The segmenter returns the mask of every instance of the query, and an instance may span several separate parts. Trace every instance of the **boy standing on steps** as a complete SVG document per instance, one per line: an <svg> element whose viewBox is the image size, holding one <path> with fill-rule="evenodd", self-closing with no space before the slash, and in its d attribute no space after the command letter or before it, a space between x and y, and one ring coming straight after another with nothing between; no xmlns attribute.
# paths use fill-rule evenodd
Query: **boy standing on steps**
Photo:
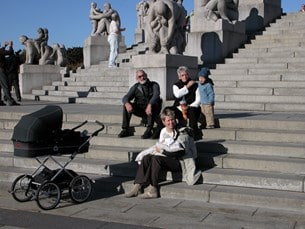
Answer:
<svg viewBox="0 0 305 229"><path fill-rule="evenodd" d="M215 95L213 87L213 83L211 79L208 77L210 73L208 68L203 68L199 71L198 76L198 81L199 79L198 87L200 94L200 101L201 111L205 118L206 128L208 129L215 128L214 113L214 107Z"/></svg>

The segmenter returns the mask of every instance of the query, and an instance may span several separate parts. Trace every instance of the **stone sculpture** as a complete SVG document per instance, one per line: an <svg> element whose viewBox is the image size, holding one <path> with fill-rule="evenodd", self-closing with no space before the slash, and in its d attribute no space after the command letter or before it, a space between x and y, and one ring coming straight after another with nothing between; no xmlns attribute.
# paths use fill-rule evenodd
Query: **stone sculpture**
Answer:
<svg viewBox="0 0 305 229"><path fill-rule="evenodd" d="M119 26L120 28L121 24L120 18L118 12L111 7L110 3L104 3L104 10L102 11L100 11L97 7L96 3L91 3L90 15L89 16L90 19L93 27L91 32L91 36L102 35L107 36L109 32L109 27L111 20L111 15L115 13L118 15L119 19L118 18Z"/></svg>
<svg viewBox="0 0 305 229"><path fill-rule="evenodd" d="M216 20L220 19L226 20L231 23L234 21L238 20L238 10L239 0L203 0L202 4L204 17L208 19L209 20L218 21Z"/></svg>
<svg viewBox="0 0 305 229"><path fill-rule="evenodd" d="M145 22L144 19L147 15L149 7L149 3L145 0L141 0L136 6L137 16L137 28L141 29L145 28L144 27Z"/></svg>
<svg viewBox="0 0 305 229"><path fill-rule="evenodd" d="M38 32L38 37L35 39L28 38L26 35L21 35L19 38L20 43L24 45L26 50L26 57L25 64L37 64L41 65L52 64L64 67L67 63L66 52L64 45L55 44L51 47L47 44L48 38L48 31L45 27L44 29L40 28L36 31Z"/></svg>
<svg viewBox="0 0 305 229"><path fill-rule="evenodd" d="M177 1L169 0L153 0L150 2L149 11L147 17L147 22L145 32L148 35L150 52L154 53L173 54L182 54L184 50L186 42L185 41L185 36L183 28L186 16L186 11L182 5L182 1L180 0L178 4Z"/></svg>

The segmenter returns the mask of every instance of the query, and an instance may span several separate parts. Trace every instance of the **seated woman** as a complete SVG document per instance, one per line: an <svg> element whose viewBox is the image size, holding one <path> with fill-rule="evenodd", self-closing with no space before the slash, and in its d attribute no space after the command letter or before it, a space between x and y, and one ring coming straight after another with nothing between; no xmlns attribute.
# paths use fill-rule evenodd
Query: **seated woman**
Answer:
<svg viewBox="0 0 305 229"><path fill-rule="evenodd" d="M187 132L185 127L178 131L175 127L175 114L173 110L169 108L165 108L161 114L162 121L165 126L162 130L160 135L159 142L154 146L150 148L147 153L144 153L143 158L138 156L137 161L140 162L139 165L134 183L134 188L124 196L128 198L137 196L141 193L142 189L148 186L144 194L142 194L138 197L146 199L158 197L158 189L159 175L161 171L182 172L184 178L188 185L194 185L198 180L201 174L201 171L196 171L195 158L197 158L197 150L193 139Z"/></svg>

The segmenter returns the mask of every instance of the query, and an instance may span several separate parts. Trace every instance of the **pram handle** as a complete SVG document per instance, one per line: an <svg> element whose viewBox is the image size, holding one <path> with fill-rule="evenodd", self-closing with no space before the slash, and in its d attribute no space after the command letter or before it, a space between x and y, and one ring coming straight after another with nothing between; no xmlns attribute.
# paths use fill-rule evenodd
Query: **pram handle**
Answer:
<svg viewBox="0 0 305 229"><path fill-rule="evenodd" d="M99 132L103 130L105 127L105 125L97 120L95 120L96 123L102 127L91 134L93 135L91 136L97 136Z"/></svg>
<svg viewBox="0 0 305 229"><path fill-rule="evenodd" d="M88 121L87 120L85 121L72 129L71 130L73 131L79 128L87 123Z"/></svg>

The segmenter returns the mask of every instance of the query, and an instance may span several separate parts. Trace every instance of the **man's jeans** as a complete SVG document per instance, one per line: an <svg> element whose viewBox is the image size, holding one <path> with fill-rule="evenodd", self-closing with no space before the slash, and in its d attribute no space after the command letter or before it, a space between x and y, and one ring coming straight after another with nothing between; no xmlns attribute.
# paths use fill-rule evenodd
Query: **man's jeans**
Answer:
<svg viewBox="0 0 305 229"><path fill-rule="evenodd" d="M115 62L118 55L119 41L119 36L117 35L109 35L108 37L108 41L110 45L110 49L109 62L109 66L116 66L116 63Z"/></svg>

